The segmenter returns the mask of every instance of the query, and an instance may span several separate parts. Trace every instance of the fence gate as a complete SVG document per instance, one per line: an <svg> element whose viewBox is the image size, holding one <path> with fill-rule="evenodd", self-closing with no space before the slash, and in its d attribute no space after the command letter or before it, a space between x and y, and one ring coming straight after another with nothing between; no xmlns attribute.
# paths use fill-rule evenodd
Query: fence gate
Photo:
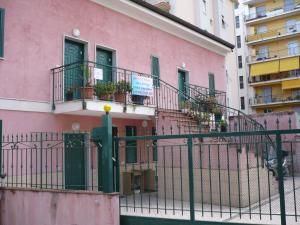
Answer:
<svg viewBox="0 0 300 225"><path fill-rule="evenodd" d="M230 133L218 133L183 135L119 137L114 139L118 154L118 160L121 224L126 225L142 224L146 225L159 224L248 224L300 224L300 194L299 157L300 143L296 137L300 130L278 130L276 131L265 131ZM136 162L126 160L126 151L131 151L134 146L136 154ZM126 144L136 140L136 146Z"/></svg>

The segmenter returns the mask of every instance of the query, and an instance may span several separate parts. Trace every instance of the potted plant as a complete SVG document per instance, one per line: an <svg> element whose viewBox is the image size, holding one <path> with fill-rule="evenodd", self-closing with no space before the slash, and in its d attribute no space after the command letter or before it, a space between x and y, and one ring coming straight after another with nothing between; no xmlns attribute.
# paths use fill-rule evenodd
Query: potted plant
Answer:
<svg viewBox="0 0 300 225"><path fill-rule="evenodd" d="M211 114L206 112L202 112L197 115L197 119L202 132L207 133L208 133L210 128Z"/></svg>
<svg viewBox="0 0 300 225"><path fill-rule="evenodd" d="M207 112L212 112L215 107L216 107L217 101L215 97L213 96L209 96L206 100L206 108Z"/></svg>
<svg viewBox="0 0 300 225"><path fill-rule="evenodd" d="M220 122L220 131L223 132L227 132L227 129L228 125L225 119L224 121L223 118Z"/></svg>
<svg viewBox="0 0 300 225"><path fill-rule="evenodd" d="M99 83L95 85L95 92L99 99L104 100L112 100L113 98L113 96L116 91L116 85L114 83L110 82L106 83Z"/></svg>
<svg viewBox="0 0 300 225"><path fill-rule="evenodd" d="M181 112L185 113L189 113L191 109L192 106L190 101L182 101L181 104Z"/></svg>
<svg viewBox="0 0 300 225"><path fill-rule="evenodd" d="M80 87L80 92L81 98L90 99L92 99L94 94L94 89L92 85L91 84L91 73L88 65L84 65L82 66L83 76L83 87Z"/></svg>
<svg viewBox="0 0 300 225"><path fill-rule="evenodd" d="M115 101L120 102L125 102L126 98L126 94L131 92L131 88L130 83L124 80L119 81L116 85L116 91L114 97L115 95Z"/></svg>
<svg viewBox="0 0 300 225"><path fill-rule="evenodd" d="M65 99L66 101L70 101L73 100L74 93L73 88L68 88L67 92L66 90Z"/></svg>
<svg viewBox="0 0 300 225"><path fill-rule="evenodd" d="M219 123L222 119L222 114L223 116L222 112L222 108L219 106L215 105L213 109L212 108L212 113L214 113L215 123Z"/></svg>
<svg viewBox="0 0 300 225"><path fill-rule="evenodd" d="M133 103L140 105L143 105L144 104L144 100L148 97L146 96L136 95L132 95L131 98Z"/></svg>

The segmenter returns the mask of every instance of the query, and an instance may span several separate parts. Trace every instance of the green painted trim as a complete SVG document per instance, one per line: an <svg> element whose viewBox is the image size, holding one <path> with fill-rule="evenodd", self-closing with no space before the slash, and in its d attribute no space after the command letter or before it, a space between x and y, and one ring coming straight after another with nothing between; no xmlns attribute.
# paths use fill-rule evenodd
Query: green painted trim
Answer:
<svg viewBox="0 0 300 225"><path fill-rule="evenodd" d="M293 129L291 130L272 130L268 131L264 130L260 131L237 132L223 132L217 133L219 132L211 133L196 134L180 135L165 135L149 136L145 136L125 137L126 136L120 137L115 137L115 139L124 140L155 140L166 139L187 138L200 138L213 137L217 137L244 136L266 135L270 135L293 134L300 133L300 129Z"/></svg>
<svg viewBox="0 0 300 225"><path fill-rule="evenodd" d="M1 8L0 9L0 57L4 57L4 34L5 18L5 9Z"/></svg>
<svg viewBox="0 0 300 225"><path fill-rule="evenodd" d="M192 221L188 220L172 219L159 218L145 217L125 216L120 216L120 225L137 225L141 224L146 225L259 225L257 224L237 223L220 222L204 221Z"/></svg>

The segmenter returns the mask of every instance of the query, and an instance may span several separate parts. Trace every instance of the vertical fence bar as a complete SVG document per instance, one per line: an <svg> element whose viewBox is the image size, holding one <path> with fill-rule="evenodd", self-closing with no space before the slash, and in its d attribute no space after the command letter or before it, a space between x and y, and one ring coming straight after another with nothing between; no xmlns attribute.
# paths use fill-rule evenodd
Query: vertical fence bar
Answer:
<svg viewBox="0 0 300 225"><path fill-rule="evenodd" d="M0 120L0 176L2 173L2 120ZM2 185L2 182L1 183Z"/></svg>
<svg viewBox="0 0 300 225"><path fill-rule="evenodd" d="M116 190L114 191L119 192L120 178L120 173L119 158L119 140L117 137L115 140L115 149L116 165Z"/></svg>
<svg viewBox="0 0 300 225"><path fill-rule="evenodd" d="M53 68L52 73L52 110L55 110L55 73Z"/></svg>
<svg viewBox="0 0 300 225"><path fill-rule="evenodd" d="M189 174L189 188L190 206L190 219L191 221L195 221L194 201L194 183L193 166L193 148L192 137L188 137L188 156Z"/></svg>
<svg viewBox="0 0 300 225"><path fill-rule="evenodd" d="M284 183L284 178L282 164L282 143L281 136L278 132L276 135L276 148L277 162L278 178L279 191L280 199L280 207L281 221L281 225L286 225L286 219L285 202Z"/></svg>

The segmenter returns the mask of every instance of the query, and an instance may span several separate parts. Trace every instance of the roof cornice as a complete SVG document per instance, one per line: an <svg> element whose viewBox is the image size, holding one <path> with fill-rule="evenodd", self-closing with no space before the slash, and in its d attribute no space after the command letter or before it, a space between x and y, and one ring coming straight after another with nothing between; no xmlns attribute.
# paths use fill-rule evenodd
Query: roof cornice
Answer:
<svg viewBox="0 0 300 225"><path fill-rule="evenodd" d="M161 30L183 39L214 52L221 55L225 55L231 51L235 46L216 36L189 23L154 6L146 2L139 0L90 0L96 3L100 4L108 8L123 14L154 27Z"/></svg>

